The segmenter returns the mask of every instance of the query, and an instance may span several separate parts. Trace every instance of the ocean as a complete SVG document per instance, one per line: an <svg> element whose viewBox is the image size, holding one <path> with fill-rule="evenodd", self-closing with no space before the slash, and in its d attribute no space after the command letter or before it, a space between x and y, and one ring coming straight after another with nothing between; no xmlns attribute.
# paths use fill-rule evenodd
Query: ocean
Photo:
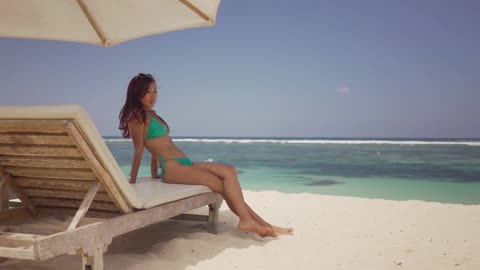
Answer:
<svg viewBox="0 0 480 270"><path fill-rule="evenodd" d="M178 137L173 139L176 145L186 153L193 162L213 161L227 163L235 166L239 174L239 179L243 189L256 191L273 190L286 193L311 193L329 195L398 200L417 200L461 204L480 204L480 139L370 139L360 138L356 139L320 138L211 138L202 137L192 138ZM132 141L116 137L104 137L105 141L125 174L129 174L133 149ZM150 156L146 149L138 176L150 176Z"/></svg>

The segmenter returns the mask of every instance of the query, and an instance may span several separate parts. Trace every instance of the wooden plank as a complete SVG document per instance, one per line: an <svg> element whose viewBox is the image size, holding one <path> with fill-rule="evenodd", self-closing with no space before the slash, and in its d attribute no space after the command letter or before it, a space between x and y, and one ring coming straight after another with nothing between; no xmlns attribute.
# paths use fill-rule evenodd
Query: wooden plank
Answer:
<svg viewBox="0 0 480 270"><path fill-rule="evenodd" d="M3 177L2 171L0 171L0 191L5 190L6 188L6 182Z"/></svg>
<svg viewBox="0 0 480 270"><path fill-rule="evenodd" d="M17 259L30 260L35 260L34 251L33 253L33 248L18 248L4 247L0 247L0 257L13 258Z"/></svg>
<svg viewBox="0 0 480 270"><path fill-rule="evenodd" d="M72 221L69 226L67 230L71 230L75 228L83 217L84 217L88 210L97 192L100 185L99 181L95 181L94 183L87 193Z"/></svg>
<svg viewBox="0 0 480 270"><path fill-rule="evenodd" d="M82 153L85 158L90 164L91 167L98 179L103 185L115 204L122 212L126 213L130 213L134 210L129 206L128 206L122 195L115 184L115 180L111 176L105 169L99 161L97 157L91 149L82 135L73 122L69 122L67 126L67 132L76 140L74 140L78 148Z"/></svg>
<svg viewBox="0 0 480 270"><path fill-rule="evenodd" d="M22 177L16 177L15 180L17 184L23 187L38 187L58 189L76 190L85 191L85 193L92 184L92 180L77 180L55 179L42 178ZM101 185L98 191L104 191L103 185Z"/></svg>
<svg viewBox="0 0 480 270"><path fill-rule="evenodd" d="M41 236L50 235L63 231L64 231L64 228L56 228L58 229L44 227L38 226L38 223L36 227L34 224L29 226L29 225L16 226L4 225L0 226L0 230L3 232L18 233L29 234L33 234Z"/></svg>
<svg viewBox="0 0 480 270"><path fill-rule="evenodd" d="M52 133L64 133L68 120L43 120L39 119L35 120L27 120L23 119L15 120L8 120L2 119L0 122L0 132L29 132Z"/></svg>
<svg viewBox="0 0 480 270"><path fill-rule="evenodd" d="M16 142L11 138L12 137L7 134L0 133L0 144L12 144Z"/></svg>
<svg viewBox="0 0 480 270"><path fill-rule="evenodd" d="M10 167L5 167L5 171L10 174L15 176L15 177L19 176L26 177L43 178L64 179L75 180L73 179L84 180L95 180L96 178L95 174L91 170L83 169L64 169L42 168L32 168Z"/></svg>
<svg viewBox="0 0 480 270"><path fill-rule="evenodd" d="M39 239L40 235L30 234L19 233L5 232L0 232L0 246L7 247L28 247L32 245L35 240Z"/></svg>
<svg viewBox="0 0 480 270"><path fill-rule="evenodd" d="M34 234L16 233L0 231L0 237L7 238L12 240L16 240L27 241L32 242L41 238L43 236Z"/></svg>
<svg viewBox="0 0 480 270"><path fill-rule="evenodd" d="M51 197L56 198L77 199L81 200L84 198L87 191L77 191L63 190L32 188L23 188L24 192L28 195L34 197ZM101 193L97 193L94 199L98 201L102 201L111 202L111 199L107 193L103 192Z"/></svg>
<svg viewBox="0 0 480 270"><path fill-rule="evenodd" d="M38 197L32 197L31 200L35 205L49 206L53 206L68 207L76 208L80 207L81 203L81 200L63 199L52 198ZM97 201L93 201L90 208L95 209L113 211L118 210L114 204L112 203Z"/></svg>
<svg viewBox="0 0 480 270"><path fill-rule="evenodd" d="M203 215L191 214L180 214L180 215L173 217L172 218L172 219L177 220L193 221L197 221L206 222L208 221L208 216Z"/></svg>
<svg viewBox="0 0 480 270"><path fill-rule="evenodd" d="M11 144L44 145L74 145L74 143L70 136L65 133L65 135L61 134L59 135L36 133L0 133L0 144Z"/></svg>
<svg viewBox="0 0 480 270"><path fill-rule="evenodd" d="M44 216L74 216L76 213L77 209L73 208L59 207L52 207L38 206L37 208L39 212L39 215ZM95 218L100 218L107 219L119 216L121 213L117 211L108 211L92 209L88 209L90 210L86 213L86 217Z"/></svg>
<svg viewBox="0 0 480 270"><path fill-rule="evenodd" d="M83 169L89 169L89 164L82 158L74 158L42 157L36 157L36 158L28 156L16 156L0 155L0 166L11 166L22 167L45 168L60 168Z"/></svg>
<svg viewBox="0 0 480 270"><path fill-rule="evenodd" d="M0 221L9 220L7 221L19 220L23 220L31 217L31 216L28 211L25 207L21 207L17 208L14 208L6 210L1 211L0 214Z"/></svg>
<svg viewBox="0 0 480 270"><path fill-rule="evenodd" d="M37 255L40 260L44 260L64 254L73 250L77 250L90 247L95 244L102 243L106 246L110 243L113 237L156 223L170 218L194 209L211 204L220 204L223 199L218 193L210 192L191 197L148 209L128 214L126 214L104 221L82 226L70 231L66 231L45 237L37 242Z"/></svg>
<svg viewBox="0 0 480 270"><path fill-rule="evenodd" d="M6 181L6 185L10 188L12 192L16 194L16 195L22 202L30 213L34 216L35 216L37 212L34 205L29 199L28 197L19 186L15 183L10 175L4 171L5 170L0 169L0 176L3 176L3 180Z"/></svg>
<svg viewBox="0 0 480 270"><path fill-rule="evenodd" d="M31 241L20 240L5 238L7 237L2 237L2 235L0 235L0 246L5 247L10 247L14 248L17 247L26 248L33 245Z"/></svg>
<svg viewBox="0 0 480 270"><path fill-rule="evenodd" d="M7 210L9 207L9 193L7 188L2 188L4 189L0 189L0 211Z"/></svg>
<svg viewBox="0 0 480 270"><path fill-rule="evenodd" d="M9 207L9 195L8 190L6 187L6 180L5 182L1 176L0 177L0 211L7 210Z"/></svg>
<svg viewBox="0 0 480 270"><path fill-rule="evenodd" d="M20 145L0 144L0 152L3 155L8 155L31 156L54 157L82 157L81 153L75 148L71 146L53 145L44 145L40 146L36 145Z"/></svg>

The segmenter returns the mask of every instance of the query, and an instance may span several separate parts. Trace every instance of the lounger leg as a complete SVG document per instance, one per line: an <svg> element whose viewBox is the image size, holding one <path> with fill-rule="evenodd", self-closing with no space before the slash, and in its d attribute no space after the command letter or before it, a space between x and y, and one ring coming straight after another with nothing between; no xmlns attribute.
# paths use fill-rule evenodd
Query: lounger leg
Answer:
<svg viewBox="0 0 480 270"><path fill-rule="evenodd" d="M9 209L9 194L8 189L4 188L2 189L0 189L0 211L7 210Z"/></svg>
<svg viewBox="0 0 480 270"><path fill-rule="evenodd" d="M82 262L83 270L104 270L103 255L103 247L100 246L95 248L93 253L91 257L89 254L83 253L82 256Z"/></svg>
<svg viewBox="0 0 480 270"><path fill-rule="evenodd" d="M219 210L221 203L217 203L208 205L209 207L209 211L208 224L207 231L210 233L216 234L217 232L217 226L218 220Z"/></svg>

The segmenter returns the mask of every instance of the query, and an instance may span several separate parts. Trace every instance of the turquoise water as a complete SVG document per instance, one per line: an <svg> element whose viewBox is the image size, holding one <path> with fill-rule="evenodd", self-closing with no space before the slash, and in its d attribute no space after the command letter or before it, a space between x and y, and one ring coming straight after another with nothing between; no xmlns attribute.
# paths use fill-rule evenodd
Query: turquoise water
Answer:
<svg viewBox="0 0 480 270"><path fill-rule="evenodd" d="M480 204L480 183L476 182L462 183L430 181L422 179L407 179L387 177L372 177L368 178L308 175L296 175L284 170L264 168L246 170L240 177L243 186L252 190L272 190L272 186L277 191L288 193L300 193L304 192L329 195L350 196L369 198L378 198L398 200L419 200L449 203L476 204ZM292 178L295 178L296 183L292 186Z"/></svg>
<svg viewBox="0 0 480 270"><path fill-rule="evenodd" d="M480 140L445 140L441 141L429 140L374 140L354 139L350 140L330 139L285 139L267 138L263 139L249 138L176 138L175 142L194 162L206 161L225 162L237 167L242 188L255 191L272 190L290 193L309 193L400 200L419 200L449 203L480 204ZM106 142L126 175L129 173L133 149L131 141L115 138L106 138ZM149 157L146 152L138 175L148 176L150 172L149 165Z"/></svg>

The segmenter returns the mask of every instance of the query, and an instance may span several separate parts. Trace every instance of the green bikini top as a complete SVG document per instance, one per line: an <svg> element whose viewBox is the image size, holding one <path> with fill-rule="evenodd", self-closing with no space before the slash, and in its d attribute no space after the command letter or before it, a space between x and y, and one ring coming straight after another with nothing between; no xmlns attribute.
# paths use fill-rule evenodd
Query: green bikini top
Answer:
<svg viewBox="0 0 480 270"><path fill-rule="evenodd" d="M161 137L169 133L170 131L168 126L168 124L166 129L164 125L163 125L157 120L152 116L150 114L150 122L147 133L147 137L146 140L149 140L154 138Z"/></svg>

